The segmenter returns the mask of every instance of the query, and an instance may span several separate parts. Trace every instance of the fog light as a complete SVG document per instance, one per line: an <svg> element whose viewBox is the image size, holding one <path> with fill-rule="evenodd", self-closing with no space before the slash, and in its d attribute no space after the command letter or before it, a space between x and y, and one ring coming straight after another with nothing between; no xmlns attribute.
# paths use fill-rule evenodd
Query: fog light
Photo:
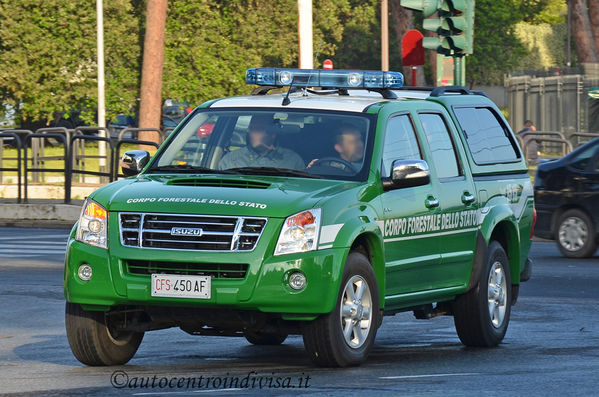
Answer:
<svg viewBox="0 0 599 397"><path fill-rule="evenodd" d="M306 278L304 274L298 271L297 271L290 274L288 282L290 287L295 290L300 290L306 287Z"/></svg>
<svg viewBox="0 0 599 397"><path fill-rule="evenodd" d="M86 263L83 263L78 269L78 274L79 278L83 281L88 281L91 279L92 275L92 269L90 265Z"/></svg>

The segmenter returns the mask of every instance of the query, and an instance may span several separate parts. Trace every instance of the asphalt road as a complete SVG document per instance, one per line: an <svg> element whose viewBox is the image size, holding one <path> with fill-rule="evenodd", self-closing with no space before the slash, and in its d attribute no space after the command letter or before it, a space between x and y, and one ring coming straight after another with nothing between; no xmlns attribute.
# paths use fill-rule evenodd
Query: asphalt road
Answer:
<svg viewBox="0 0 599 397"><path fill-rule="evenodd" d="M108 368L83 366L71 355L64 329L64 301L62 289L62 255L59 251L69 231L57 229L0 229L0 394L63 395L99 396L114 395L252 395L267 394L296 396L314 393L337 396L372 394L398 396L441 395L445 396L580 395L597 395L599 388L599 259L571 260L562 257L553 243L535 242L531 255L535 262L532 280L521 286L520 300L513 309L511 323L503 344L494 349L471 349L462 347L456 335L451 316L417 321L409 312L386 318L378 333L375 348L367 363L357 368L337 369L314 368L304 352L301 336L290 336L283 346L256 347L239 338L195 337L176 329L148 332L137 354L126 366ZM231 377L238 377L243 386L244 377L248 387L225 388ZM202 387L185 387L192 377L198 380L202 376ZM110 380L118 386L128 379L129 385L147 386L116 388ZM268 388L270 377L273 385L288 385L296 388ZM184 387L176 388L176 382L182 378Z"/></svg>

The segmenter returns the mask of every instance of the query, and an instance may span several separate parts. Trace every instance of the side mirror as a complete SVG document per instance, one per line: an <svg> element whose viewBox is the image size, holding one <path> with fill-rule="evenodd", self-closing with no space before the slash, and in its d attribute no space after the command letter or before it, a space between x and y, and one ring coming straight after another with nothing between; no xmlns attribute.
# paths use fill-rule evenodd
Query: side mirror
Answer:
<svg viewBox="0 0 599 397"><path fill-rule="evenodd" d="M383 180L383 186L385 190L390 190L396 188L402 188L420 186L428 184L430 181L430 173L428 165L425 160L413 159L406 160L394 160L392 164L392 168L390 177Z"/></svg>
<svg viewBox="0 0 599 397"><path fill-rule="evenodd" d="M138 174L147 164L150 159L150 155L149 152L141 150L132 150L124 153L121 159L120 163L122 171L125 176L133 176Z"/></svg>

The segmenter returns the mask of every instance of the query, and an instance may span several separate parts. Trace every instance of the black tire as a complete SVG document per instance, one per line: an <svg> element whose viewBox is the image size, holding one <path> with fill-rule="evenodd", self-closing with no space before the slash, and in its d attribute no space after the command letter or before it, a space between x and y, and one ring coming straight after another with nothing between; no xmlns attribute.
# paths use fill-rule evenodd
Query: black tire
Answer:
<svg viewBox="0 0 599 397"><path fill-rule="evenodd" d="M305 348L313 362L319 366L336 367L343 367L360 364L366 360L375 340L377 329L380 324L379 299L379 292L375 274L369 261L363 254L356 252L350 252L347 259L335 309L330 313L322 315L303 326L303 339ZM346 284L355 294L359 289L354 290L354 281L361 285L365 282L368 288L358 302L360 306L352 306L358 310L350 312L358 318L369 317L369 325L361 343L355 342L355 347L350 346L343 333L343 324L348 325L349 321L342 320L342 302L344 298ZM357 327L357 320L347 327L351 330L350 337L360 339L354 331ZM368 315L363 314L364 307L368 307L370 311ZM360 331L362 325L360 320Z"/></svg>
<svg viewBox="0 0 599 397"><path fill-rule="evenodd" d="M81 363L92 366L102 366L121 365L127 363L135 354L143 338L144 332L121 332L115 337L107 324L105 313L100 311L86 311L78 304L66 302L65 319L66 331L69 344L74 355Z"/></svg>
<svg viewBox="0 0 599 397"><path fill-rule="evenodd" d="M499 344L503 339L508 327L511 309L512 295L510 272L508 258L501 244L495 241L491 241L488 250L487 260L480 274L477 284L473 289L457 298L453 304L454 322L457 333L462 343L467 346L476 347L493 347ZM497 268L496 263L502 268L504 282L498 292L497 296L503 296L503 304L495 307L500 311L504 308L503 316L499 322L499 315L495 316L496 324L490 314L489 299L489 290L492 270Z"/></svg>
<svg viewBox="0 0 599 397"><path fill-rule="evenodd" d="M244 335L247 341L255 345L279 345L283 343L286 339L289 333L285 332L264 332L248 330L244 330Z"/></svg>
<svg viewBox="0 0 599 397"><path fill-rule="evenodd" d="M557 223L555 233L555 239L560 250L564 256L571 258L584 258L592 256L597 251L597 243L594 224L588 215L583 211L576 209L571 209L564 212L560 217ZM577 235L580 240L575 242Z"/></svg>

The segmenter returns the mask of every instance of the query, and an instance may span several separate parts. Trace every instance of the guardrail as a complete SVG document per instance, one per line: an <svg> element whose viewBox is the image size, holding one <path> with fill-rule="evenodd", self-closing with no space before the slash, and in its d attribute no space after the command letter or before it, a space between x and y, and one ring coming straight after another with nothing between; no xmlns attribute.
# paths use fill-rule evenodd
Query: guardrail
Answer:
<svg viewBox="0 0 599 397"><path fill-rule="evenodd" d="M12 171L17 173L17 203L21 203L22 199L22 172L21 167L22 163L21 158L21 148L22 150L21 140L18 134L14 132L0 132L0 177L3 171ZM8 139L6 138L13 140L15 144L17 151L17 157L13 159L17 160L17 164L15 168L7 167L3 167L3 160L11 160L14 158L4 158L3 155L4 139Z"/></svg>
<svg viewBox="0 0 599 397"><path fill-rule="evenodd" d="M95 176L101 178L93 182L103 184L125 176L119 172L120 153L124 144L159 147L159 143L150 141L124 137L128 132L136 135L141 131L148 131L157 134L158 140L162 143L167 135L164 131L156 129L140 128L130 128L122 130L118 138L109 136L109 129L95 126L81 127L71 130L64 128L43 128L35 131L16 129L0 130L0 185L4 182L7 172L16 173L17 197L17 202L27 202L31 184L42 183L48 179L46 173L60 173L59 182L64 186L64 196L62 200L66 203L70 203L73 182L87 182L86 177ZM86 152L92 142L105 146L105 150L98 150L98 154ZM3 148L7 140L11 142L11 153L16 149L16 155L6 156ZM48 145L62 147L61 154L48 155ZM98 168L92 170L88 165L90 159L98 159ZM54 166L48 169L48 161L59 161L63 163L61 167ZM7 161L16 162L15 166L6 166Z"/></svg>
<svg viewBox="0 0 599 397"><path fill-rule="evenodd" d="M577 133L572 133L569 138L572 143L574 147L578 147L586 143L591 140L596 138L599 137L599 133L585 133L575 132ZM578 138L590 138L583 142ZM573 140L576 140L576 143L573 142Z"/></svg>
<svg viewBox="0 0 599 397"><path fill-rule="evenodd" d="M530 165L535 165L536 161L538 157L533 158L528 155L528 149L533 143L537 144L545 142L557 144L553 146L561 146L560 152L552 152L553 154L557 154L561 157L571 152L573 149L572 143L565 139L557 138L531 137L529 140L525 141L523 149L524 154Z"/></svg>
<svg viewBox="0 0 599 397"><path fill-rule="evenodd" d="M67 137L59 133L49 132L45 132L41 133L33 133L26 136L25 138L23 147L24 151L24 202L28 201L28 171L49 172L53 172L64 173L64 189L65 193L64 198L64 202L68 204L71 200L71 178L69 178L71 169L68 153L68 144ZM28 165L28 144L33 138L44 139L49 139L51 138L56 139L62 142L64 147L64 155L63 159L64 163L64 168L49 169L44 167L35 166L35 162L30 168Z"/></svg>

